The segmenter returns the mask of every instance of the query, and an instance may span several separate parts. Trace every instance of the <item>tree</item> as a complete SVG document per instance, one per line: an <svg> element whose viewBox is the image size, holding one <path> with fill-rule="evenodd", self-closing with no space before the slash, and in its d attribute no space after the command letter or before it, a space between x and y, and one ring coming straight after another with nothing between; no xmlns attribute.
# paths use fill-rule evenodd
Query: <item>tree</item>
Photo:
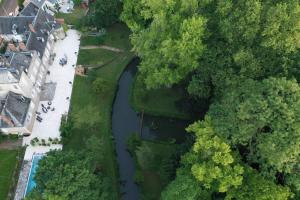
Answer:
<svg viewBox="0 0 300 200"><path fill-rule="evenodd" d="M244 179L243 184L239 188L228 191L225 199L228 200L287 200L293 197L294 196L293 194L288 187L284 187L280 185L277 185L273 182L269 180L265 179L261 176L254 170L248 168L245 173L244 175Z"/></svg>
<svg viewBox="0 0 300 200"><path fill-rule="evenodd" d="M170 183L162 193L161 195L161 199L163 200L167 200L182 199L189 200L204 199L209 200L210 198L209 192L204 191L206 190L201 189L201 186L188 170L184 170L182 168L178 170L176 179Z"/></svg>
<svg viewBox="0 0 300 200"><path fill-rule="evenodd" d="M92 4L91 4L89 13L87 19L89 24L97 27L98 28L104 28L109 26L118 21L121 10L121 4L119 0L97 0Z"/></svg>
<svg viewBox="0 0 300 200"><path fill-rule="evenodd" d="M245 158L249 164L255 163L258 170L267 177L272 179L276 179L276 173L283 173L285 176L289 174L298 174L300 149L300 129L299 125L300 113L300 87L295 80L288 80L284 78L270 78L262 81L262 82L250 80L238 83L231 88L224 92L224 95L221 100L213 104L210 108L209 115L211 116L215 129L220 136L226 138L234 147L239 148Z"/></svg>
<svg viewBox="0 0 300 200"><path fill-rule="evenodd" d="M212 128L210 119L206 118L204 122L197 122L191 125L186 130L195 134L196 138L195 142L192 149L192 153L185 156L184 161L190 162L192 161L191 171L195 178L202 184L204 188L219 192L226 192L229 188L234 187L238 187L242 182L243 167L238 164L234 162L234 158L231 151L230 146L215 134L213 128ZM199 159L196 163L194 160L198 158Z"/></svg>
<svg viewBox="0 0 300 200"><path fill-rule="evenodd" d="M35 178L37 185L35 192L41 196L45 199L49 199L49 197L60 197L56 199L76 199L81 200L88 199L86 200L99 199L108 199L109 195L109 180L102 175L97 175L93 174L93 170L91 165L90 160L86 155L81 152L65 151L51 151L39 162L39 166L36 173Z"/></svg>
<svg viewBox="0 0 300 200"><path fill-rule="evenodd" d="M121 18L131 27L134 32L132 36L132 43L136 52L142 59L139 69L142 74L146 77L145 81L147 88L156 88L162 86L169 86L182 80L192 71L198 67L198 60L202 54L205 48L203 41L205 34L206 19L197 13L197 5L192 1L188 1L183 4L181 0L169 1L157 0L159 1L143 1L134 5L135 2L127 1L124 2L124 10ZM138 16L133 16L136 12Z"/></svg>

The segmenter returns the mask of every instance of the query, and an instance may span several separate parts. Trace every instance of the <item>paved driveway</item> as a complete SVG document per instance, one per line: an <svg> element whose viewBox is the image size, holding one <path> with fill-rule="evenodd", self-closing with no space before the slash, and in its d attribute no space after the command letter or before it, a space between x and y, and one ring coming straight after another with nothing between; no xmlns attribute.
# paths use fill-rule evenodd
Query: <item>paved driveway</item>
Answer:
<svg viewBox="0 0 300 200"><path fill-rule="evenodd" d="M24 160L31 160L34 153L43 153L47 152L51 149L61 149L63 145L52 145L48 147L42 146L31 146L30 143L31 139L36 138L48 140L49 137L54 138L60 138L60 134L59 129L61 120L61 116L68 113L75 71L75 69L72 65L76 66L77 56L74 52L78 52L80 43L79 39L80 37L78 32L74 30L68 30L66 39L57 41L55 45L54 52L56 53L56 57L53 63L49 69L51 75L47 75L46 82L56 82L57 84L55 94L52 103L51 108L55 107L55 111L48 111L46 114L42 112L42 108L41 104L47 105L48 102L40 102L38 111L42 113L41 116L43 119L42 123L35 121L33 129L31 136L27 137L23 139L23 145L29 145L26 149ZM59 59L64 57L64 54L66 54L68 58L68 63L64 66L59 65Z"/></svg>

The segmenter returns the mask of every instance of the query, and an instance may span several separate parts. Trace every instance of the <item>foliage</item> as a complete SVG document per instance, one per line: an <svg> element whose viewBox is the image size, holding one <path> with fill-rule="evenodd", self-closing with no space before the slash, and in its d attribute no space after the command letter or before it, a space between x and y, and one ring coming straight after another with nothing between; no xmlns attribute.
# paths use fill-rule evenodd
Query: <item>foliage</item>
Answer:
<svg viewBox="0 0 300 200"><path fill-rule="evenodd" d="M73 126L73 122L71 118L62 118L60 128L60 134L64 143L71 137Z"/></svg>
<svg viewBox="0 0 300 200"><path fill-rule="evenodd" d="M132 133L134 134L131 134L129 138L127 140L127 146L126 144L128 151L132 154L134 154L136 150L137 150L140 145L141 147L142 142L141 141L140 135L136 133Z"/></svg>
<svg viewBox="0 0 300 200"><path fill-rule="evenodd" d="M138 70L147 89L167 87L177 84L186 87L190 97L185 97L187 102L193 98L198 108L203 100L211 104L205 121L195 123L187 129L195 133L195 142L191 151L182 158L182 162L176 178L162 194L162 199L213 199L217 197L231 199L291 199L294 193L296 199L300 199L299 165L300 145L299 112L299 88L300 74L299 67L300 31L299 33L300 4L298 0L277 1L243 0L191 0L149 1L125 0L121 19L131 28L133 49L142 60ZM188 184L200 189L189 192Z"/></svg>
<svg viewBox="0 0 300 200"><path fill-rule="evenodd" d="M18 0L18 5L19 7L23 7L23 4L25 0ZM0 3L1 5L1 0Z"/></svg>
<svg viewBox="0 0 300 200"><path fill-rule="evenodd" d="M187 119L191 118L189 111L184 110L178 105L181 100L185 98L184 88L175 86L170 88L163 88L147 90L145 85L143 82L143 78L140 73L137 73L131 91L131 103L134 109L139 112L143 112L152 116L161 116L177 118L183 119Z"/></svg>
<svg viewBox="0 0 300 200"><path fill-rule="evenodd" d="M293 197L293 195L288 187L284 187L280 185L277 185L271 181L267 180L262 177L256 172L254 170L248 169L246 171L244 179L243 184L240 188L236 189L233 189L227 193L226 200L254 200L252 199L259 200L264 200L268 199L277 200L286 200Z"/></svg>
<svg viewBox="0 0 300 200"><path fill-rule="evenodd" d="M161 0L155 1L134 1L128 0L124 2L124 10L121 17L133 31L131 39L136 53L142 60L139 67L140 72L144 75L147 88L157 88L161 86L169 86L182 80L192 71L196 69L198 65L197 61L201 56L205 49L205 45L203 42L205 35L205 29L207 20L202 16L197 14L197 5L191 1L186 1L182 4L180 0L170 1L165 1Z"/></svg>
<svg viewBox="0 0 300 200"><path fill-rule="evenodd" d="M71 108L69 116L74 120L74 128L72 131L72 135L64 145L64 150L71 150L78 151L87 149L86 141L89 137L93 136L97 137L99 142L103 140L100 154L104 156L103 160L99 160L96 164L105 175L111 178L111 183L112 191L110 194L111 199L118 199L118 191L119 183L117 169L117 164L115 158L115 152L112 138L111 127L111 111L115 93L117 88L117 82L123 70L134 56L129 51L130 43L128 37L128 29L123 25L117 24L107 29L107 35L105 38L104 44L124 48L125 51L117 57L111 62L98 69L93 70L95 79L99 77L106 80L110 83L108 92L99 94L95 94L92 89L92 81L85 77L76 76L74 82L71 103ZM92 62L96 62L102 59L106 55L102 52L98 51L98 53L91 57ZM93 154L93 156L98 157L98 154Z"/></svg>
<svg viewBox="0 0 300 200"><path fill-rule="evenodd" d="M87 17L88 24L94 26L98 28L108 27L117 22L120 14L121 8L121 4L119 0L96 0L95 2L90 5L90 8L89 13Z"/></svg>
<svg viewBox="0 0 300 200"><path fill-rule="evenodd" d="M109 83L105 80L101 78L95 78L97 79L93 81L92 86L93 91L97 94L102 93L108 92L107 91L109 88Z"/></svg>
<svg viewBox="0 0 300 200"><path fill-rule="evenodd" d="M274 178L277 172L283 172L288 174L296 172L299 165L297 161L300 153L300 131L299 127L300 107L300 88L298 84L295 80L287 80L284 78L269 78L261 82L250 80L240 83L225 93L221 101L217 102L211 106L209 114L212 117L214 125L219 134L228 139L233 146L243 146L245 152L249 152L245 156L249 163L258 163L260 171ZM235 102L233 105L227 102Z"/></svg>
<svg viewBox="0 0 300 200"><path fill-rule="evenodd" d="M108 185L109 183L108 179L102 176L97 175L93 174L93 169L90 163L90 157L81 152L64 151L53 151L49 153L43 159L39 161L39 165L34 179L36 180L37 186L35 190L43 196L49 197L50 196L56 196L61 197L65 199L107 199L109 196L109 189Z"/></svg>
<svg viewBox="0 0 300 200"><path fill-rule="evenodd" d="M211 122L208 118L201 122L195 123L187 128L188 131L195 133L196 139L194 144L192 148L192 152L186 155L184 159L187 163L191 162L191 171L194 177L201 183L204 188L219 192L225 192L232 188L236 188L242 184L243 167L236 163L234 163L234 158L230 146L219 137L215 134L213 129L211 126Z"/></svg>

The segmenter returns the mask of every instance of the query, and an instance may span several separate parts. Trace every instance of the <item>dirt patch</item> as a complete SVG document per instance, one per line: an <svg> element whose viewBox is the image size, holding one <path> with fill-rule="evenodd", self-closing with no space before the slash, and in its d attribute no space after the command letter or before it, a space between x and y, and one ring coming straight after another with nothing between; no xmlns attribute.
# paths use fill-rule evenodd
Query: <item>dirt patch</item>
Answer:
<svg viewBox="0 0 300 200"><path fill-rule="evenodd" d="M22 146L22 139L17 139L19 140L7 140L0 143L0 149L4 149L11 150L17 149Z"/></svg>

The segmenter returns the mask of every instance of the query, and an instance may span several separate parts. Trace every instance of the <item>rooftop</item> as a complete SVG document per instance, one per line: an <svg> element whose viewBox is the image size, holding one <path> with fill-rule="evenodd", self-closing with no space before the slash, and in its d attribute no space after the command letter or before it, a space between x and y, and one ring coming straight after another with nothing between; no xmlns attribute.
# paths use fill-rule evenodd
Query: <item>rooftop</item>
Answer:
<svg viewBox="0 0 300 200"><path fill-rule="evenodd" d="M36 16L38 12L39 9L40 8L31 2L20 12L21 17L22 16Z"/></svg>
<svg viewBox="0 0 300 200"><path fill-rule="evenodd" d="M41 9L39 9L39 10L33 24L33 27L34 31L31 31L30 34L29 38L27 42L26 46L28 50L34 50L38 51L41 59L43 55L45 50L48 38L52 30L58 27L60 25L55 22L54 17L47 13Z"/></svg>
<svg viewBox="0 0 300 200"><path fill-rule="evenodd" d="M23 34L27 31L29 31L29 24L33 23L33 20L36 18L33 16L19 16L15 17L5 16L0 16L0 34Z"/></svg>
<svg viewBox="0 0 300 200"><path fill-rule="evenodd" d="M11 83L15 83L19 81L22 73L27 71L30 65L32 58L32 52L26 51L28 52L9 52L3 55L0 55L0 84Z"/></svg>
<svg viewBox="0 0 300 200"><path fill-rule="evenodd" d="M9 91L7 95L6 99L1 100L1 102L0 127L2 128L23 126L24 124L31 100L19 94Z"/></svg>

